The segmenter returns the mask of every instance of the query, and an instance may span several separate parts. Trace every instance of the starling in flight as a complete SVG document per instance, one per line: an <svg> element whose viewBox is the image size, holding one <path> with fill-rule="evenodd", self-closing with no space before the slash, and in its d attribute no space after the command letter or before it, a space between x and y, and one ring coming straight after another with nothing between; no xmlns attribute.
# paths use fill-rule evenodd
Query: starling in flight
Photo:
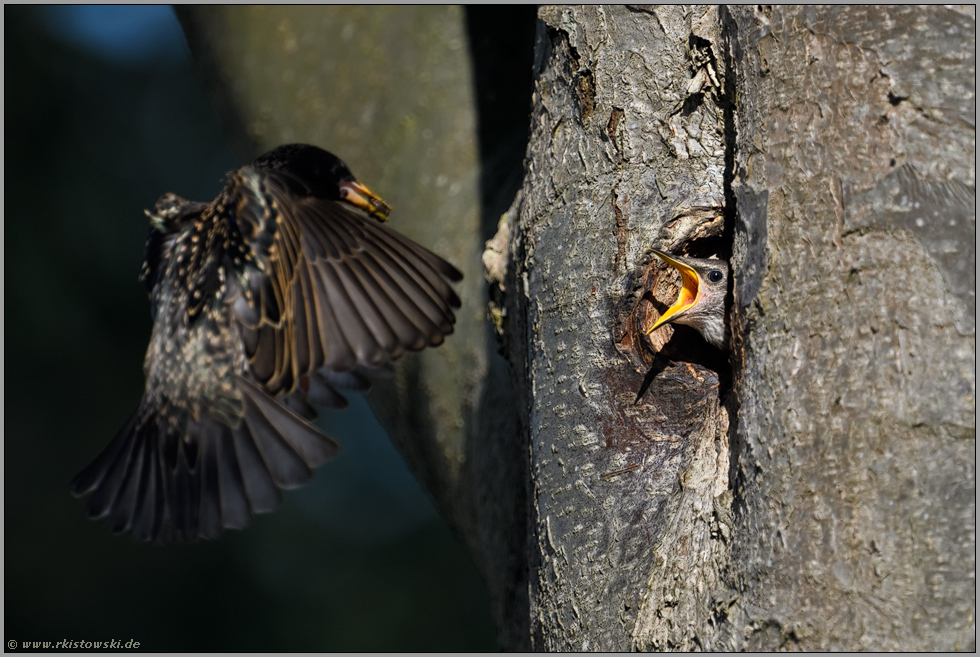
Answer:
<svg viewBox="0 0 980 657"><path fill-rule="evenodd" d="M666 323L685 324L698 330L707 342L724 350L728 345L728 336L725 326L725 301L727 293L729 268L726 262L716 259L698 259L673 256L655 249L650 249L657 255L680 272L682 279L681 289L675 303L646 331L647 335Z"/></svg>
<svg viewBox="0 0 980 657"><path fill-rule="evenodd" d="M341 159L315 146L283 145L228 175L226 185L212 203L192 202L166 193L148 215L151 224L141 276L149 291L154 325L144 364L146 388L139 406L105 450L71 482L74 495L90 494L86 510L91 518L107 517L111 533L130 531L140 540L187 540L216 537L223 528L244 528L253 514L271 511L282 501L281 490L304 484L315 468L334 457L339 446L309 422L317 416L310 403L335 407L347 406L337 388L367 389L363 371L383 366L403 353L441 344L452 331L459 299L446 281L460 281L462 274L439 256L383 225L391 208L355 179Z"/></svg>

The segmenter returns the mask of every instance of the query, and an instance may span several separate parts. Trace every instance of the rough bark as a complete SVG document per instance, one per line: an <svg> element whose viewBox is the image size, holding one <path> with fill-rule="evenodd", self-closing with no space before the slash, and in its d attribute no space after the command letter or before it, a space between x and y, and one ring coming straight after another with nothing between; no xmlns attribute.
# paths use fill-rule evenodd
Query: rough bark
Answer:
<svg viewBox="0 0 980 657"><path fill-rule="evenodd" d="M467 276L457 334L442 348L408 360L372 400L415 471L468 544L488 580L504 647L548 649L972 649L975 643L975 17L966 10L931 7L668 7L543 7L539 15L531 130L523 188L483 257L495 290L490 312L515 376L513 393L488 332L476 247L481 225L476 122L462 14L458 9L194 9L183 16L192 45L227 109L262 148L292 140L317 142L343 154L362 178L395 205L396 226L462 265ZM718 352L685 327L643 333L676 293L675 274L645 252L648 247L730 260L733 269L731 354ZM530 463L524 555L526 458ZM493 220L484 188L482 224Z"/></svg>
<svg viewBox="0 0 980 657"><path fill-rule="evenodd" d="M524 188L510 215L505 330L532 454L531 618L536 649L971 649L975 644L975 323L974 18L949 8L587 7L541 9L532 128ZM641 330L672 300L671 278L642 254L647 245L698 255L731 256L734 274L731 362L683 329L646 339Z"/></svg>
<svg viewBox="0 0 980 657"><path fill-rule="evenodd" d="M466 276L456 290L463 301L454 333L441 347L400 358L393 379L376 381L368 400L416 475L470 549L489 586L502 645L514 649L526 645L527 605L524 553L525 461L507 369L485 320L486 294L479 254L483 247L476 106L464 11L458 7L192 7L179 12L191 49L245 159L284 142L314 143L339 154L360 179L394 206L390 225L452 261Z"/></svg>
<svg viewBox="0 0 980 657"><path fill-rule="evenodd" d="M727 415L719 394L727 369L726 358L689 332L678 330L669 340L671 351L686 357L672 361L654 358L670 328L648 340L641 330L652 322L651 306L663 311L676 291L645 252L649 246L702 255L717 253L724 221L725 118L724 61L717 9L662 7L651 9L586 7L541 9L531 140L523 195L514 217L511 268L510 343L531 444L535 559L531 565L532 639L537 650L623 650L634 646L634 637L642 637L642 647L691 647L686 628L721 586L713 555L727 550L718 520L728 518ZM678 620L665 633L652 626L653 616Z"/></svg>
<svg viewBox="0 0 980 657"><path fill-rule="evenodd" d="M755 650L969 650L975 648L975 18L946 7L734 8L726 23L737 74L738 124L736 192L740 222L735 236L736 302L742 366L736 453L739 509L734 530L733 571L738 573L739 624L745 626L743 647Z"/></svg>

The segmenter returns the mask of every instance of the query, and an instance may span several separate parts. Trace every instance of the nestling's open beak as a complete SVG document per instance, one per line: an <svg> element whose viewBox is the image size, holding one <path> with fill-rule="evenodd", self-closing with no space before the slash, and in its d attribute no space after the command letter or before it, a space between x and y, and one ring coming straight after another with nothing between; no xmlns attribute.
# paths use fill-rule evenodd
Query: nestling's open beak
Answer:
<svg viewBox="0 0 980 657"><path fill-rule="evenodd" d="M347 180L339 183L340 193L342 199L364 210L382 222L387 221L387 217L391 210L391 206L386 203L378 196L372 192L365 186L355 180Z"/></svg>
<svg viewBox="0 0 980 657"><path fill-rule="evenodd" d="M682 285L676 302L663 313L653 326L646 331L647 336L661 326L681 316L696 305L700 299L701 293L701 283L698 273L694 269L659 250L651 249L655 254L679 271L682 277Z"/></svg>

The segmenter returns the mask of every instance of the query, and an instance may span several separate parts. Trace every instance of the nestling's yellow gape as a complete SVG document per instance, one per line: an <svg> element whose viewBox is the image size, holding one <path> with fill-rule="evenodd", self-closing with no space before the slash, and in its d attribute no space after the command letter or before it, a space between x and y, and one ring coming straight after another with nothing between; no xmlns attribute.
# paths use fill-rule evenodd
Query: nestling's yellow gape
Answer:
<svg viewBox="0 0 980 657"><path fill-rule="evenodd" d="M728 346L728 336L725 326L725 298L727 293L729 268L726 262L716 259L699 259L674 256L655 249L650 249L657 255L680 272L682 277L682 285L677 299L646 332L647 335L667 323L685 324L694 328L700 332L708 343L725 350Z"/></svg>

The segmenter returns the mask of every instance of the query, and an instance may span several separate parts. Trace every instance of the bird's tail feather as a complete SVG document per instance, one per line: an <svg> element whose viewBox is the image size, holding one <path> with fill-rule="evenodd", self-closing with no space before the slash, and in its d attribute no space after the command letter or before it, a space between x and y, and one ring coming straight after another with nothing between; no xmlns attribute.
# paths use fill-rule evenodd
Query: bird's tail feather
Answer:
<svg viewBox="0 0 980 657"><path fill-rule="evenodd" d="M282 489L297 487L311 478L313 469L336 456L338 445L293 411L273 399L253 383L240 377L236 382L243 399L243 411L236 427L210 414L189 423L183 435L175 433L161 417L142 408L133 414L106 449L70 483L76 497L91 493L86 509L90 518L108 518L108 529L115 534L131 531L138 540L187 540L216 537L223 528L243 528L254 514L274 510L282 501Z"/></svg>

